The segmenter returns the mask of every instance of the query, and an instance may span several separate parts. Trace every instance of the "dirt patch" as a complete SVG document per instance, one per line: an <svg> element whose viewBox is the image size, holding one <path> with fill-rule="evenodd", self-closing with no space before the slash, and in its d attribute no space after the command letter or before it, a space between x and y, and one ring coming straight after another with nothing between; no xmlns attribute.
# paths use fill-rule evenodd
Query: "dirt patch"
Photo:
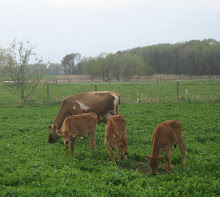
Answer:
<svg viewBox="0 0 220 197"><path fill-rule="evenodd" d="M150 168L148 162L138 161L137 160L136 165L129 166L121 165L120 166L121 169L134 170L132 171L138 170L139 173L143 174L147 174L151 175L150 170ZM163 168L164 164L160 164L157 169L157 173L158 175L161 174L167 174L167 173Z"/></svg>
<svg viewBox="0 0 220 197"><path fill-rule="evenodd" d="M145 174L150 172L150 170L149 166L147 162L137 161L139 162L135 162L137 163L129 166L128 167L125 163L121 164L123 163L119 164L119 165L121 169L134 170L132 171L138 170L140 173Z"/></svg>

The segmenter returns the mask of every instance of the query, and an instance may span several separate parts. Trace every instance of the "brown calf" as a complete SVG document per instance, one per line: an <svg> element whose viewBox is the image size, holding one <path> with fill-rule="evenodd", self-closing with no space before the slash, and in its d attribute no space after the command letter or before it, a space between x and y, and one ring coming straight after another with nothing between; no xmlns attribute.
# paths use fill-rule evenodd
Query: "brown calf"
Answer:
<svg viewBox="0 0 220 197"><path fill-rule="evenodd" d="M92 112L89 113L87 113L76 115L74 115L66 117L62 125L61 130L56 130L57 134L64 137L64 142L66 145L66 155L69 156L69 141L71 141L71 151L73 157L73 152L75 144L76 138L79 136L85 136L87 133L89 136L90 142L89 140L90 147L89 151L94 150L95 148L95 132L98 119L96 113Z"/></svg>
<svg viewBox="0 0 220 197"><path fill-rule="evenodd" d="M124 160L128 159L127 158L128 152L128 141L126 131L126 120L124 116L120 115L113 115L115 116L110 117L107 122L105 128L105 139L104 143L107 148L109 152L109 157L108 161L112 161L115 165L114 153L114 149L115 147L118 151L118 161L121 157L121 154L124 154Z"/></svg>
<svg viewBox="0 0 220 197"><path fill-rule="evenodd" d="M186 149L183 141L182 130L182 126L179 120L168 120L158 125L154 130L152 137L152 151L151 156L143 156L147 159L149 159L149 163L151 170L152 174L154 175L156 174L156 170L159 164L159 161L165 161L165 164L164 169L169 173L171 170L170 160L172 153L172 146L176 146L176 144L178 144L181 152L182 158L182 164L184 167L185 163L185 153ZM166 155L166 157L160 157L160 156L165 149Z"/></svg>

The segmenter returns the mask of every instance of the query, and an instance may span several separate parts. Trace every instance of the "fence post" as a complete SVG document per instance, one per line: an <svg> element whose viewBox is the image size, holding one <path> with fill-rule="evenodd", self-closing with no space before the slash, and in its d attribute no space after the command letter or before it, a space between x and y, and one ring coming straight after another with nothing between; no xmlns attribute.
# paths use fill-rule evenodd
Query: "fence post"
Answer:
<svg viewBox="0 0 220 197"><path fill-rule="evenodd" d="M176 87L177 92L176 93L177 100L179 100L179 82L177 82Z"/></svg>
<svg viewBox="0 0 220 197"><path fill-rule="evenodd" d="M188 89L186 89L185 92L185 100L188 101Z"/></svg>
<svg viewBox="0 0 220 197"><path fill-rule="evenodd" d="M157 84L158 86L158 78L156 78Z"/></svg>
<svg viewBox="0 0 220 197"><path fill-rule="evenodd" d="M47 100L49 100L49 83L47 86Z"/></svg>
<svg viewBox="0 0 220 197"><path fill-rule="evenodd" d="M97 85L95 85L95 91L97 91Z"/></svg>

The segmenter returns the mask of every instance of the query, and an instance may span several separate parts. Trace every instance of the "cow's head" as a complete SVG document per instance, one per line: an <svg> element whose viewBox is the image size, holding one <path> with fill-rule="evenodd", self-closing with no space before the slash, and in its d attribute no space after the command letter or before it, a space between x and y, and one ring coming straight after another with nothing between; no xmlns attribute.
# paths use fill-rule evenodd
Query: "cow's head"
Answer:
<svg viewBox="0 0 220 197"><path fill-rule="evenodd" d="M49 138L48 143L50 144L54 143L59 140L60 136L56 133L57 125L50 125L48 126L49 132Z"/></svg>
<svg viewBox="0 0 220 197"><path fill-rule="evenodd" d="M144 155L145 159L148 159L149 160L149 164L151 169L151 173L154 175L156 175L156 171L160 161L164 162L166 159L165 157L151 156Z"/></svg>
<svg viewBox="0 0 220 197"><path fill-rule="evenodd" d="M72 138L76 138L78 134L78 132L76 131L71 132L68 130L63 130L65 131L60 130L56 130L56 132L60 137L63 136L64 142L65 144L69 144L70 139Z"/></svg>
<svg viewBox="0 0 220 197"><path fill-rule="evenodd" d="M128 145L127 138L126 134L125 136L121 138L117 136L113 135L114 139L115 139L117 148L120 153L126 156L128 155Z"/></svg>

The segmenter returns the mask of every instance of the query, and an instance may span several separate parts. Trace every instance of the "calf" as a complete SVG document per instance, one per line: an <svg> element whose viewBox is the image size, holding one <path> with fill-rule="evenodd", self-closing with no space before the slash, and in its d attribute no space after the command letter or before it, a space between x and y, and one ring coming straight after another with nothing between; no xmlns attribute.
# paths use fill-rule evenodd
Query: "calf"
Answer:
<svg viewBox="0 0 220 197"><path fill-rule="evenodd" d="M66 155L69 156L69 141L71 141L71 151L73 157L73 152L75 144L76 138L79 136L84 136L88 133L90 142L89 140L90 147L89 151L94 150L95 150L95 132L98 119L96 113L92 112L88 113L87 113L76 115L74 115L66 117L62 125L61 130L56 130L57 134L64 137L64 142L66 145Z"/></svg>
<svg viewBox="0 0 220 197"><path fill-rule="evenodd" d="M147 159L149 159L149 163L151 170L152 174L154 175L156 174L156 170L159 164L159 161L165 161L165 164L164 169L169 173L171 170L170 160L172 153L172 146L176 146L176 144L178 144L181 152L182 158L182 164L184 167L185 163L185 153L186 149L183 141L182 130L182 126L179 120L168 120L158 125L154 130L152 137L152 151L151 156L143 156ZM165 150L166 153L166 157L160 157L161 153Z"/></svg>
<svg viewBox="0 0 220 197"><path fill-rule="evenodd" d="M106 124L105 129L105 139L104 143L107 148L109 152L109 157L108 161L112 161L115 165L114 153L114 149L115 147L118 151L118 161L121 157L121 154L124 154L124 160L128 159L127 158L128 152L128 141L126 131L126 120L124 116L120 115L113 115L113 116L109 118Z"/></svg>

